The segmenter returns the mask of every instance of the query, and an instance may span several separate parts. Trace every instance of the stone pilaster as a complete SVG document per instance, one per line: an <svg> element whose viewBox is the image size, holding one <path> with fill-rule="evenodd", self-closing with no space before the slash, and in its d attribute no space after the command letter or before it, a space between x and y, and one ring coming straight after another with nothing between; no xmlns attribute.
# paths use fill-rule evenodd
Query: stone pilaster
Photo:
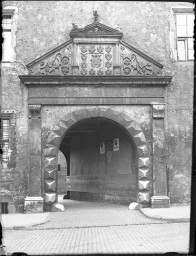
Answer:
<svg viewBox="0 0 196 256"><path fill-rule="evenodd" d="M154 195L152 196L151 201L152 208L158 208L169 207L170 203L170 199L167 195L167 187L166 166L165 158L166 154L165 132L164 126L165 106L165 104L153 104L152 108L153 116L152 125L154 126L152 127L153 133L153 191Z"/></svg>
<svg viewBox="0 0 196 256"><path fill-rule="evenodd" d="M72 67L72 74L75 75L79 75L79 66L78 62L79 64L78 55L78 45L75 43L73 43L73 48L72 52L73 56Z"/></svg>
<svg viewBox="0 0 196 256"><path fill-rule="evenodd" d="M25 200L25 211L30 213L35 212L43 212L43 199L41 196L41 182L42 178L41 173L41 106L39 105L29 105L29 121L28 142L28 166L29 170L28 191L28 196Z"/></svg>

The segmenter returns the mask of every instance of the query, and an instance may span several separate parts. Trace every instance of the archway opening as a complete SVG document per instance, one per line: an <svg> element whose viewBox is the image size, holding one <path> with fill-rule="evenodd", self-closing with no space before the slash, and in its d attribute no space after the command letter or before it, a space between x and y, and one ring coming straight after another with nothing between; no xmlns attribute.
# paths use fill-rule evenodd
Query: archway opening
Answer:
<svg viewBox="0 0 196 256"><path fill-rule="evenodd" d="M124 127L115 122L105 118L95 117L93 118L85 119L74 124L67 132L60 145L59 149L66 160L67 170L66 180L61 180L61 190L65 192L65 198L69 198L77 200L91 201L106 202L124 204L128 204L131 202L136 201L137 195L137 153L133 142ZM62 181L64 185L62 186Z"/></svg>

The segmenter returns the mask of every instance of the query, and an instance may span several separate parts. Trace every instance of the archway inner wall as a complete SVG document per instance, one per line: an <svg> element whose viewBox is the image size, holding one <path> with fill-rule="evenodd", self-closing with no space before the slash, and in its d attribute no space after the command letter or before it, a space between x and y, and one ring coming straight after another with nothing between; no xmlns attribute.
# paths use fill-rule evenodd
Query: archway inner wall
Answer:
<svg viewBox="0 0 196 256"><path fill-rule="evenodd" d="M56 194L57 186L56 182L57 168L57 154L60 144L70 127L82 120L94 117L102 117L114 121L124 127L127 133L132 139L135 146L137 157L137 168L138 196L137 198L140 203L149 204L152 191L152 163L151 154L152 150L151 145L151 110L150 106L91 106L86 107L54 106L44 106L42 114L42 131L43 173L42 188L45 206L50 205L56 202Z"/></svg>
<svg viewBox="0 0 196 256"><path fill-rule="evenodd" d="M70 128L67 134L60 145L62 152L66 153L69 147L70 173L64 185L70 193L70 199L106 202L122 204L128 204L136 200L137 190L137 186L136 177L137 173L136 160L136 151L132 141L129 136L119 124L111 120L104 118L95 117L82 120L78 122ZM115 139L119 139L119 146L114 146L113 144ZM59 182L57 186L59 190Z"/></svg>

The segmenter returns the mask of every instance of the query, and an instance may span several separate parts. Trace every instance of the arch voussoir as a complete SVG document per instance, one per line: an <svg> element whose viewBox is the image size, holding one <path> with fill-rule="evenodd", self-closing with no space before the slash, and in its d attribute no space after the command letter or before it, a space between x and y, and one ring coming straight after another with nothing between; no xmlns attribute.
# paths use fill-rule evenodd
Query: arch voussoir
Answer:
<svg viewBox="0 0 196 256"><path fill-rule="evenodd" d="M88 117L86 111L79 109L75 111L74 110L73 115L76 121L79 121Z"/></svg>
<svg viewBox="0 0 196 256"><path fill-rule="evenodd" d="M56 144L57 146L60 139L62 137L53 131L49 134L47 141L47 143L51 144L55 146Z"/></svg>
<svg viewBox="0 0 196 256"><path fill-rule="evenodd" d="M148 149L146 144L142 144L144 145L138 146L138 155L141 156L148 156Z"/></svg>
<svg viewBox="0 0 196 256"><path fill-rule="evenodd" d="M44 156L56 156L57 148L53 146L51 146L44 149Z"/></svg>
<svg viewBox="0 0 196 256"><path fill-rule="evenodd" d="M56 182L50 182L48 181L57 179L55 173L57 170L56 166L57 162L56 160L58 148L60 141L64 135L68 128L77 123L78 121L88 119L88 118L99 117L107 118L116 122L125 128L132 138L135 144L136 149L138 154L138 188L139 190L138 195L138 199L140 203L150 203L150 163L149 152L145 136L139 124L134 121L127 113L119 111L110 107L104 106L93 106L91 107L86 107L74 111L65 116L63 120L61 120L53 127L51 132L49 133L43 155L44 155L44 180L46 185L45 194L45 203L54 203L56 199L56 195L54 191L50 188L56 186Z"/></svg>

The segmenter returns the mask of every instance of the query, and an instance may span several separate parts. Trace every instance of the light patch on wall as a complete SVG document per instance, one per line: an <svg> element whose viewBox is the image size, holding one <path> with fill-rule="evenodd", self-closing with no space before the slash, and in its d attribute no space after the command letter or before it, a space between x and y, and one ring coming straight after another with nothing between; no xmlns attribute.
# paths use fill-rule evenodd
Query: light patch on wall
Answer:
<svg viewBox="0 0 196 256"><path fill-rule="evenodd" d="M104 154L105 152L105 144L106 143L102 142L100 144L100 154Z"/></svg>
<svg viewBox="0 0 196 256"><path fill-rule="evenodd" d="M117 138L113 140L113 151L118 151L119 149L119 138Z"/></svg>

